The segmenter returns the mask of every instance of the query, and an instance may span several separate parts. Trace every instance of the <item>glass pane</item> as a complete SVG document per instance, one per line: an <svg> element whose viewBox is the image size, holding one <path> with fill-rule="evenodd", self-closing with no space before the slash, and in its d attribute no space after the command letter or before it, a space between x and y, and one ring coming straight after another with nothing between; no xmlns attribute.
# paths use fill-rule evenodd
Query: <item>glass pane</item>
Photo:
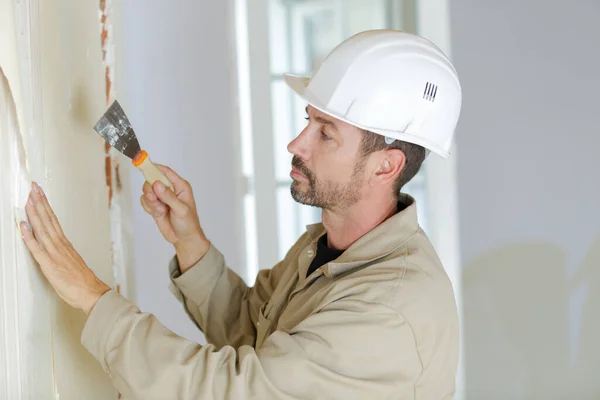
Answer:
<svg viewBox="0 0 600 400"><path fill-rule="evenodd" d="M293 137L294 132L291 128L293 122L292 117L292 107L290 90L282 80L272 81L271 87L272 97L273 126L275 162L275 174L277 180L290 180L289 176L291 168L291 162L292 156L287 150L287 146Z"/></svg>
<svg viewBox="0 0 600 400"><path fill-rule="evenodd" d="M303 233L306 229L306 225L314 224L321 221L321 208L312 207L304 205L299 205L299 228Z"/></svg>
<svg viewBox="0 0 600 400"><path fill-rule="evenodd" d="M411 195L415 199L417 206L417 214L420 225L427 234L428 229L427 208L427 195L426 184L423 171L421 171L418 175L402 189L402 192Z"/></svg>
<svg viewBox="0 0 600 400"><path fill-rule="evenodd" d="M301 133L303 129L307 126L308 122L306 119L307 116L306 111L307 103L301 98L293 94L291 90L288 91L291 93L293 99L292 104L293 104L292 113L293 111L292 117L293 119L291 120L293 129L292 137L295 137Z"/></svg>
<svg viewBox="0 0 600 400"><path fill-rule="evenodd" d="M282 72L291 72L302 75L309 75L332 49L347 37L364 30L380 28L388 28L392 22L391 10L388 6L388 0L336 0L290 1L283 6L281 0L271 0L280 8L272 7L270 18L280 20L271 24L272 29L271 34L272 46L281 46L285 37L289 40L288 44L290 53L292 70ZM282 7L287 7L287 12L282 11ZM283 54L281 48L277 54ZM272 72L279 73L277 68ZM394 11L400 7L393 7Z"/></svg>
<svg viewBox="0 0 600 400"><path fill-rule="evenodd" d="M288 36L284 34L270 34L270 57L271 71L273 74L280 75L289 71L289 57L288 44L287 42ZM270 32L285 32L288 24L288 17L287 8L282 0L272 0L269 5L269 25Z"/></svg>
<svg viewBox="0 0 600 400"><path fill-rule="evenodd" d="M277 207L278 219L279 241L278 245L280 259L284 258L286 253L302 233L298 228L298 206L291 196L289 186L285 187L279 187L277 190Z"/></svg>
<svg viewBox="0 0 600 400"><path fill-rule="evenodd" d="M362 31L378 28L388 28L389 26L386 18L387 10L386 4L387 0L344 0L344 6L346 25L347 30L345 33L347 37L351 36Z"/></svg>
<svg viewBox="0 0 600 400"><path fill-rule="evenodd" d="M275 80L272 84L274 152L275 152L276 172L276 177L277 181L290 181L291 160L293 156L287 149L288 144L304 129L307 124L306 118L306 102L292 92L283 81Z"/></svg>
<svg viewBox="0 0 600 400"><path fill-rule="evenodd" d="M257 232L255 208L255 198L254 194L246 194L244 197L244 208L245 230L246 256L246 284L252 286L254 282L259 269L258 265L257 242Z"/></svg>
<svg viewBox="0 0 600 400"><path fill-rule="evenodd" d="M332 49L343 40L344 32L342 21L343 16L341 3L336 1L310 1L299 3L292 3L290 11L291 15L290 32L291 44L293 51L292 56L294 73L304 75L309 75Z"/></svg>
<svg viewBox="0 0 600 400"><path fill-rule="evenodd" d="M249 177L254 175L253 146L252 126L251 112L249 63L250 65L248 42L246 39L246 34L248 30L247 23L247 10L244 2L236 2L236 8L238 8L236 13L236 54L238 62L238 92L240 116L240 133L242 164L242 175Z"/></svg>
<svg viewBox="0 0 600 400"><path fill-rule="evenodd" d="M279 237L279 255L282 259L289 249L306 230L306 225L317 223L321 221L321 209L302 205L298 203L291 197L289 184L277 187L277 205Z"/></svg>

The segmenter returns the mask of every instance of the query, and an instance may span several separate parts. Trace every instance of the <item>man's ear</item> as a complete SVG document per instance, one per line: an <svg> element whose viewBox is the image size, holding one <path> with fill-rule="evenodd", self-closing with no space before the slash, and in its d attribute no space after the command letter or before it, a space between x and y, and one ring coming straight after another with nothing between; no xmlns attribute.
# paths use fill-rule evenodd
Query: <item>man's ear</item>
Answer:
<svg viewBox="0 0 600 400"><path fill-rule="evenodd" d="M387 150L383 153L379 163L375 178L380 183L394 182L404 169L406 162L406 158L403 152L398 149L393 149L391 150Z"/></svg>

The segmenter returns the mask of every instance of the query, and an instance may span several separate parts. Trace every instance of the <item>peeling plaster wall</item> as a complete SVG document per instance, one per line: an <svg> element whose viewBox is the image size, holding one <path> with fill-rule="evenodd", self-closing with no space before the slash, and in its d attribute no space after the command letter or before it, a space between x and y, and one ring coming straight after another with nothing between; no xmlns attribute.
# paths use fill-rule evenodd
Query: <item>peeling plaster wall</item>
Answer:
<svg viewBox="0 0 600 400"><path fill-rule="evenodd" d="M130 177L131 161L109 145L108 143L104 143L106 184L108 188L108 205L110 214L111 260L113 276L116 290L130 299L134 299L133 258L133 236L131 224L131 218L132 204L130 199L131 189ZM99 0L99 7L100 39L104 72L104 82L106 106L110 106L117 97L118 92L115 77L117 73L118 60L117 50L122 41L118 33L123 31L122 18L120 3L113 4L112 0Z"/></svg>
<svg viewBox="0 0 600 400"><path fill-rule="evenodd" d="M34 179L43 186L67 236L98 276L113 286L110 222L106 181L104 142L93 131L92 126L104 111L106 102L97 2L84 2L73 0L0 0L0 97L0 180L2 199L0 206L0 399L116 399L117 394L101 367L80 344L80 335L86 316L80 311L71 309L52 292L25 247L16 228L15 219L22 218L29 183ZM18 152L20 142L24 151Z"/></svg>

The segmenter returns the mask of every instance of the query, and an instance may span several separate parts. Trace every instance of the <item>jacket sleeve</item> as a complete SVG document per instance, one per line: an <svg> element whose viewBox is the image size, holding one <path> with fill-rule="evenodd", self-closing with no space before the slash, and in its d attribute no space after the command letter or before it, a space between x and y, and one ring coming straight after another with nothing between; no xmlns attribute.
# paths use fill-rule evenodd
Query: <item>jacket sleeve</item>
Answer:
<svg viewBox="0 0 600 400"><path fill-rule="evenodd" d="M213 244L202 259L182 275L176 257L171 261L169 268L171 280L170 290L183 305L188 315L204 333L207 342L219 347L226 345L237 347L244 345L254 345L256 338L256 325L259 307L270 298L283 270L282 263L278 264L271 269L264 269L259 272L253 287L248 287L240 276L225 265L224 255Z"/></svg>
<svg viewBox="0 0 600 400"><path fill-rule="evenodd" d="M276 331L268 337L261 348L256 351L250 346L216 348L212 345L202 346L175 335L158 322L154 316L142 312L133 304L114 291L108 291L96 304L87 321L82 336L82 343L96 358L110 376L114 385L126 398L151 400L156 399L285 399L414 399L414 385L422 369L413 333L409 325L397 312L382 305L347 299L336 301L305 320L288 332Z"/></svg>

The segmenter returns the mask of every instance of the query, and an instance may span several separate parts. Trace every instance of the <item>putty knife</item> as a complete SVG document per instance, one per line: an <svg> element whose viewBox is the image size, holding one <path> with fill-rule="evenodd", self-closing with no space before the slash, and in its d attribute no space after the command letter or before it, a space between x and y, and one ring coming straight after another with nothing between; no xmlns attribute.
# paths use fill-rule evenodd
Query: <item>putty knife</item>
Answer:
<svg viewBox="0 0 600 400"><path fill-rule="evenodd" d="M132 159L132 164L141 170L147 182L152 185L155 181L160 181L172 190L174 190L172 184L163 173L151 160L146 151L141 149L135 133L128 118L119 103L115 100L94 127L94 130L110 144L114 148L126 156Z"/></svg>

